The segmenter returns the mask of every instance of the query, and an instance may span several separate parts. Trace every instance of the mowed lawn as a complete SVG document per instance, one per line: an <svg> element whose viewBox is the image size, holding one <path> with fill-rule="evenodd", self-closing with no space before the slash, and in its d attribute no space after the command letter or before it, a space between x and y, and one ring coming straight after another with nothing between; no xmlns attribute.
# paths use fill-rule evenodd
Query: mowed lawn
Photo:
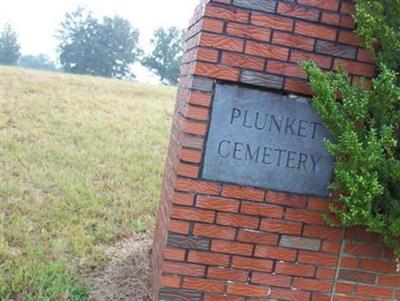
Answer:
<svg viewBox="0 0 400 301"><path fill-rule="evenodd" d="M93 77L41 72L2 67L0 73L1 90L0 127L0 300L86 300L86 290L84 278L80 273L88 264L95 266L105 260L102 248L137 232L152 228L157 210L171 117L176 90L171 87L159 87Z"/></svg>

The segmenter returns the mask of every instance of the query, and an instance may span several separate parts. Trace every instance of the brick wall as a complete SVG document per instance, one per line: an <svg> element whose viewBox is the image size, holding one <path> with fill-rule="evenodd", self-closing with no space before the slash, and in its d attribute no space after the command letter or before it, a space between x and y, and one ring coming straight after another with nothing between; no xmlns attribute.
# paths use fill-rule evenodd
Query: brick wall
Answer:
<svg viewBox="0 0 400 301"><path fill-rule="evenodd" d="M400 275L395 273L396 265L391 251L380 245L379 239L358 228L346 230L325 226L322 214L328 212L329 199L282 193L200 180L200 173L214 85L218 81L236 83L303 95L311 95L306 75L297 65L300 60L314 59L322 69L329 70L341 65L350 73L352 82L358 81L361 76L372 77L374 73L373 59L358 44L357 38L352 32L354 25L351 15L354 8L350 1L288 0L284 1L264 0L207 0L198 6L188 31L165 174L162 196L153 249L153 286L154 300L216 301L285 300L313 301L378 300L400 300Z"/></svg>

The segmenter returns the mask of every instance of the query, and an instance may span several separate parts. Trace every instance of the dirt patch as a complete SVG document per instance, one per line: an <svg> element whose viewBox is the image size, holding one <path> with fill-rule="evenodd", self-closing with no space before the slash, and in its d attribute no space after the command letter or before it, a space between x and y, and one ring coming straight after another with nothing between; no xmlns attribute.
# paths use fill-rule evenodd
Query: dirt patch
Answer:
<svg viewBox="0 0 400 301"><path fill-rule="evenodd" d="M136 234L132 237L126 240L120 242L106 250L106 254L108 259L107 263L91 272L89 274L91 285L89 296L89 301L107 301L111 300L120 301L130 300L137 301L146 301L151 300L151 278L150 253L152 241L152 236L148 233Z"/></svg>

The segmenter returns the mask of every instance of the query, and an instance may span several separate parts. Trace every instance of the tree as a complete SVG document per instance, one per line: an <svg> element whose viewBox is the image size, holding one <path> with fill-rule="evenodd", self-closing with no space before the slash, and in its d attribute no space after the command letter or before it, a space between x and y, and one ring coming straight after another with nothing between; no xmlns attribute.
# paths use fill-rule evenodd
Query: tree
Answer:
<svg viewBox="0 0 400 301"><path fill-rule="evenodd" d="M107 17L103 18L102 22L93 17L90 11L89 12L79 6L74 12L66 14L65 19L61 24L61 28L58 33L60 58L61 65L66 72L82 74L88 74L107 77L120 78L130 77L130 73L129 66L135 62L140 52L138 45L139 33L128 21L120 17L116 16L112 18Z"/></svg>
<svg viewBox="0 0 400 301"><path fill-rule="evenodd" d="M54 63L47 55L43 54L38 54L40 55L30 55L22 56L19 61L18 65L25 68L50 71L56 71L57 69Z"/></svg>
<svg viewBox="0 0 400 301"><path fill-rule="evenodd" d="M17 39L17 35L15 31L14 31L8 22L3 28L0 38L0 64L9 65L16 64L20 56L20 46Z"/></svg>
<svg viewBox="0 0 400 301"><path fill-rule="evenodd" d="M178 83L180 66L184 45L184 31L180 30L175 27L171 27L166 29L160 28L155 30L153 39L151 41L154 46L154 49L150 55L145 57L142 61L143 65L158 75L163 83L167 83L175 85Z"/></svg>
<svg viewBox="0 0 400 301"><path fill-rule="evenodd" d="M335 138L335 141L327 142L328 149L335 158L335 179L331 188L340 193L340 199L344 206L331 208L339 218L341 226L364 225L367 230L381 235L385 243L394 249L396 255L400 257L400 94L400 63L400 0L358 0L356 7L357 32L364 45L376 58L377 71L370 90L363 85L351 85L347 73L342 70L324 73L312 62L303 63L304 68L310 76L310 83L316 95L313 100L313 105L320 114L326 126ZM338 94L342 100L337 101Z"/></svg>

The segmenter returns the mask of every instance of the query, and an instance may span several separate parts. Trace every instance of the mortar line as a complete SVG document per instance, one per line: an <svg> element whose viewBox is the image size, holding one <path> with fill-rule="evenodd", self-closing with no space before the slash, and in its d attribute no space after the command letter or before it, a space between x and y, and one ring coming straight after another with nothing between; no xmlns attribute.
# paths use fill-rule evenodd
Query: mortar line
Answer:
<svg viewBox="0 0 400 301"><path fill-rule="evenodd" d="M340 250L338 259L336 267L336 270L334 282L332 289L332 293L330 299L330 301L334 301L334 296L335 298L337 284L339 277L340 268L342 260L342 256L344 252L345 241L344 237L341 242Z"/></svg>

